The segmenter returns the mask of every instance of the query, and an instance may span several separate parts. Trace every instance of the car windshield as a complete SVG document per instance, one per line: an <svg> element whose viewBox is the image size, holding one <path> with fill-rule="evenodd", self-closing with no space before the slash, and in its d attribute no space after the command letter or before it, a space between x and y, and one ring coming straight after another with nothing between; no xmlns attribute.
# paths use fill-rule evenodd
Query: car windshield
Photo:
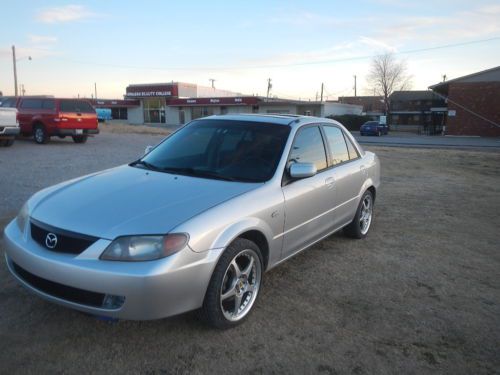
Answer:
<svg viewBox="0 0 500 375"><path fill-rule="evenodd" d="M363 125L368 126L374 126L379 124L377 122L371 121L372 122L367 122Z"/></svg>
<svg viewBox="0 0 500 375"><path fill-rule="evenodd" d="M195 120L169 137L143 158L131 164L131 165L169 173L173 173L205 178L245 182L265 182L273 176L280 159L290 131L290 126L256 122L215 119Z"/></svg>

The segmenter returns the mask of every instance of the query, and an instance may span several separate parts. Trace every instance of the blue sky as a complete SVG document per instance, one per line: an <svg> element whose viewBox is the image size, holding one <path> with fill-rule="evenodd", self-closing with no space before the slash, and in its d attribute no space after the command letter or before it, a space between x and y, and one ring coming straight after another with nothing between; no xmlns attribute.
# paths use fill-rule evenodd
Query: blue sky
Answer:
<svg viewBox="0 0 500 375"><path fill-rule="evenodd" d="M0 17L0 90L7 94L13 94L13 82L11 45L16 44L18 63L18 82L24 84L27 94L51 94L59 96L90 96L96 81L100 98L119 98L124 94L127 84L178 81L190 82L208 86L210 77L216 79L216 87L248 94L265 94L267 77L273 79L273 95L295 98L314 98L323 81L328 99L334 99L339 95L353 95L353 74L358 76L358 94L369 94L371 90L365 79L370 63L370 56L389 51L396 53L397 58L406 60L414 89L422 89L441 80L443 73L451 78L500 65L500 3L496 1L482 1L444 0L409 2L394 0L334 1L164 1L29 1L17 0L4 3ZM463 43L458 46L408 53L416 50Z"/></svg>

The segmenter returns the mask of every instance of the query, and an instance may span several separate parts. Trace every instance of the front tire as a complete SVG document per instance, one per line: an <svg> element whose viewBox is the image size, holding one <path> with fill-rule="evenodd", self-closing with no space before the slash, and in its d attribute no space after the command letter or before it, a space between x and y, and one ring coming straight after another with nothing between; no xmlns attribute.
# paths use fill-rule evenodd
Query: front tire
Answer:
<svg viewBox="0 0 500 375"><path fill-rule="evenodd" d="M363 195L353 220L349 225L344 228L344 233L349 237L359 239L363 238L367 235L371 225L373 218L373 214L374 198L372 192L368 189Z"/></svg>
<svg viewBox="0 0 500 375"><path fill-rule="evenodd" d="M246 239L237 238L222 254L216 266L211 278L200 313L201 319L215 328L224 329L230 328L242 323L251 310L257 298L262 279L263 267L262 256L258 247L254 242Z"/></svg>

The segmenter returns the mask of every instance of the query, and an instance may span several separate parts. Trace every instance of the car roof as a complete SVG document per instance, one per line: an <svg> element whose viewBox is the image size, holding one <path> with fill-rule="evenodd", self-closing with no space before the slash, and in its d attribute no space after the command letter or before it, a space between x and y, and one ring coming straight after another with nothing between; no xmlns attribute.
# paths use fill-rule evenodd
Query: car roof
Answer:
<svg viewBox="0 0 500 375"><path fill-rule="evenodd" d="M237 121L244 121L268 123L293 126L297 125L302 125L308 123L319 123L317 122L325 123L330 122L335 123L334 121L326 118L322 118L310 116L306 116L291 114L271 114L236 114L214 115L203 118L206 119L230 120Z"/></svg>

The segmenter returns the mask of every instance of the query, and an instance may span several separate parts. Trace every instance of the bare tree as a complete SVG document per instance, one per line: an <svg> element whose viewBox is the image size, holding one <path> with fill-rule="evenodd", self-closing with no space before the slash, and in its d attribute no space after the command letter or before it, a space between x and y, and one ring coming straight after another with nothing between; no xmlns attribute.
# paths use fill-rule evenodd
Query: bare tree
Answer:
<svg viewBox="0 0 500 375"><path fill-rule="evenodd" d="M370 70L367 79L374 93L383 97L385 108L385 113L388 113L390 105L390 96L393 91L402 90L408 90L411 86L411 77L407 73L407 66L405 61L397 61L393 53L386 53L374 57L372 61Z"/></svg>

